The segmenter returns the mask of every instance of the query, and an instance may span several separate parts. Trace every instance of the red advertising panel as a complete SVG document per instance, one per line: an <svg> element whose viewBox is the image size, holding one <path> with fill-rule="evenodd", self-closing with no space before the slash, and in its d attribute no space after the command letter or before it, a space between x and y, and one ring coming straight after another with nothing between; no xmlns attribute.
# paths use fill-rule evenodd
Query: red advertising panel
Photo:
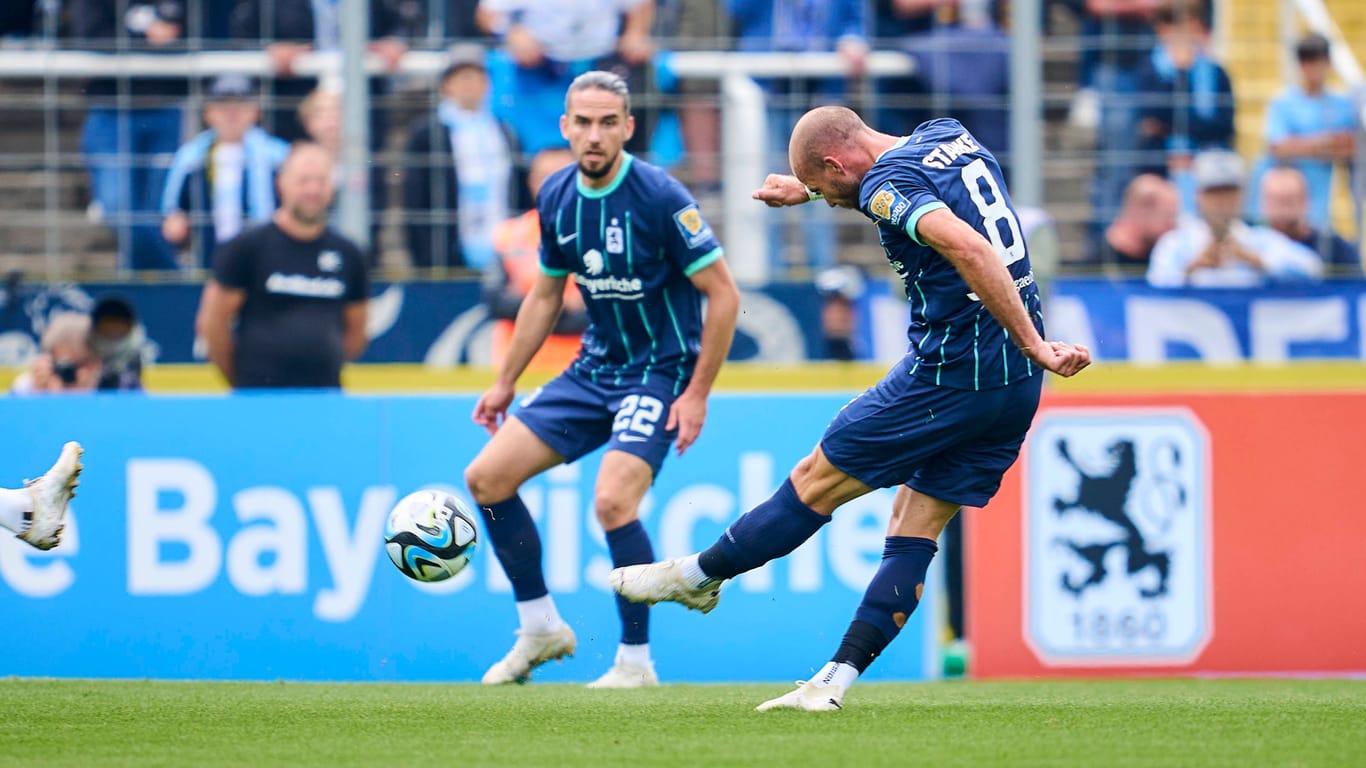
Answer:
<svg viewBox="0 0 1366 768"><path fill-rule="evenodd" d="M966 610L975 676L1321 672L1366 671L1366 393L1262 394L1222 393L1193 395L1046 396L1020 459L989 508L966 513Z"/></svg>

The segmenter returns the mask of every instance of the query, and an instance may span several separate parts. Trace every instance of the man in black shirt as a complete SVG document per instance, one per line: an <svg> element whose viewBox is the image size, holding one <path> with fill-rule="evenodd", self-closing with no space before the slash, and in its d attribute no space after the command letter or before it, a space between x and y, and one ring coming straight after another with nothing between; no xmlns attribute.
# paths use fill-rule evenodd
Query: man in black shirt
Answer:
<svg viewBox="0 0 1366 768"><path fill-rule="evenodd" d="M362 253L357 246L326 225L334 191L332 162L325 150L314 144L297 144L278 172L277 184L281 203L270 223L249 230L221 246L215 254L213 276L206 283L196 323L196 330L207 344L209 358L234 388L339 388L342 362L358 357L364 349L368 280Z"/></svg>

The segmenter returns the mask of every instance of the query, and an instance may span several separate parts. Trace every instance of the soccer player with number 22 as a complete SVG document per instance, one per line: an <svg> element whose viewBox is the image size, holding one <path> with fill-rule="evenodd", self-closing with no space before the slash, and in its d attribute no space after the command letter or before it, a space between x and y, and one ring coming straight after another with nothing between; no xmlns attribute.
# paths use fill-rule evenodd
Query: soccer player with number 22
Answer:
<svg viewBox="0 0 1366 768"><path fill-rule="evenodd" d="M533 476L607 445L596 482L594 504L615 567L653 561L652 546L636 512L673 443L681 455L698 437L705 418L708 393L732 343L740 297L713 233L685 188L662 170L634 158L622 148L634 130L626 84L615 74L597 71L580 75L569 87L560 127L577 162L547 177L537 198L541 225L540 275L518 312L508 355L491 388L480 397L472 417L493 435L465 472L466 484L483 514L489 542L510 580L521 625L513 649L483 675L486 685L527 681L536 666L573 653L576 637L560 616L543 580L541 543L534 523L517 490ZM522 399L515 414L508 415L517 379L551 331L560 313L566 280L572 273L591 317L577 359L558 377ZM623 630L614 665L589 687L620 688L658 685L648 647L648 607L616 598Z"/></svg>
<svg viewBox="0 0 1366 768"><path fill-rule="evenodd" d="M1086 348L1044 339L1040 300L1022 232L996 160L956 119L931 119L905 138L876 132L845 107L822 107L804 114L792 131L788 156L795 175L770 175L753 197L771 206L796 205L822 199L830 205L858 209L874 221L888 260L904 282L910 305L909 352L888 374L837 413L812 454L800 461L774 496L737 519L710 548L688 557L613 570L610 582L620 595L646 604L670 600L707 613L718 603L720 583L791 552L829 521L836 508L877 488L897 487L883 558L842 641L831 660L791 692L759 705L758 709L839 710L848 687L893 640L917 606L940 532L962 506L984 507L1017 455L1038 405L1044 370L1071 377L1091 362Z"/></svg>

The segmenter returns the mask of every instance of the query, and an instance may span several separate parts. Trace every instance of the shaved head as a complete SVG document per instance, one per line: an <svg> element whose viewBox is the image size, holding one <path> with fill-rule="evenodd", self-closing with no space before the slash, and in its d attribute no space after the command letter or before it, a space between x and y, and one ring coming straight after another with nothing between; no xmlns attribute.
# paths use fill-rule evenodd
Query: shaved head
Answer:
<svg viewBox="0 0 1366 768"><path fill-rule="evenodd" d="M811 191L823 195L828 205L857 209L860 183L880 153L891 146L895 138L872 131L854 111L843 107L827 106L810 110L800 118L793 129L789 143L789 161L793 174Z"/></svg>
<svg viewBox="0 0 1366 768"><path fill-rule="evenodd" d="M823 158L851 146L858 135L867 128L862 119L850 109L837 106L826 106L810 110L798 120L792 132L789 144L789 161L795 174L800 178L804 172L813 172L823 164Z"/></svg>
<svg viewBox="0 0 1366 768"><path fill-rule="evenodd" d="M276 184L279 197L279 211L303 227L316 227L325 225L334 194L333 163L331 155L321 145L311 142L296 142L277 172Z"/></svg>

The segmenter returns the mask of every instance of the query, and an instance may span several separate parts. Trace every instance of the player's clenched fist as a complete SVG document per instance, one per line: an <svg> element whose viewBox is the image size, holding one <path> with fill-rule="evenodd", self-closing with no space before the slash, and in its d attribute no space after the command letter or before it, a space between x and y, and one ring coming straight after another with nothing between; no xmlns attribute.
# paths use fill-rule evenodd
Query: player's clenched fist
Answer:
<svg viewBox="0 0 1366 768"><path fill-rule="evenodd" d="M795 205L807 202L810 198L805 185L794 176L778 174L769 174L765 180L764 185L752 193L752 198L761 201L772 207L778 207Z"/></svg>

